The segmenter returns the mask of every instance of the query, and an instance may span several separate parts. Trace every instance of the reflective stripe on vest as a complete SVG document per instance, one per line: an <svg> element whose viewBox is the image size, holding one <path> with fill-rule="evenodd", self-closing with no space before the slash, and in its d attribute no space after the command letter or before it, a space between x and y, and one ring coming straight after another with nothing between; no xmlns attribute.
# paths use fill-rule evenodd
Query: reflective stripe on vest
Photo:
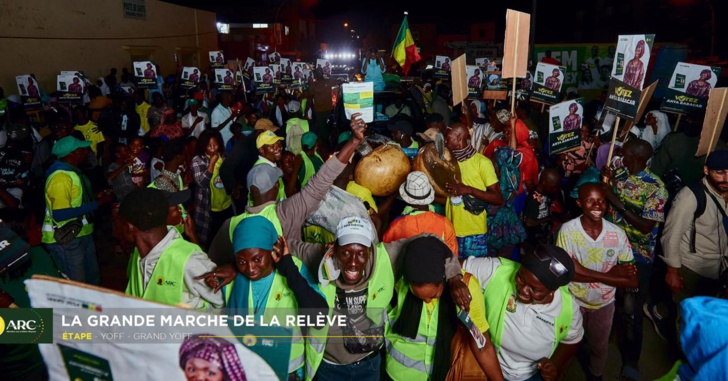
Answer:
<svg viewBox="0 0 728 381"><path fill-rule="evenodd" d="M276 212L277 203L273 203L263 208L260 212L256 214L248 213L247 212L231 218L230 221L229 236L232 243L233 237L233 233L236 226L244 219L250 217L257 216L261 216L269 220L274 226L279 236L283 236L282 226Z"/></svg>
<svg viewBox="0 0 728 381"><path fill-rule="evenodd" d="M492 340L498 351L500 351L500 344L504 329L505 323L504 323L507 305L511 297L515 298L515 278L516 274L520 268L520 264L506 259L500 259L501 264L496 270L484 291L487 320L490 326L489 330ZM573 311L572 297L567 286L559 288L562 298L562 308L554 323L554 340L551 355L561 341L567 337L572 319Z"/></svg>
<svg viewBox="0 0 728 381"><path fill-rule="evenodd" d="M42 228L42 243L55 243L54 232L54 226L62 226L66 223L76 220L76 218L62 221L55 221L52 216L51 202L46 190L45 195L46 210ZM73 186L80 190L79 191L78 196L71 200L70 208L76 208L81 206L83 201L83 186L80 177L76 173L72 171L56 170L49 175L45 184L45 189L47 187L53 177L62 173L70 177ZM89 223L85 215L82 218L83 227L77 237L82 237L91 234L93 231L93 224Z"/></svg>
<svg viewBox="0 0 728 381"><path fill-rule="evenodd" d="M128 271L129 279L126 290L126 294L169 305L176 305L182 302L185 264L194 252L204 252L199 246L189 242L178 236L164 251L157 262L145 289L143 271L140 267L140 258L138 249L135 249L131 257ZM208 303L204 302L203 306L197 310L206 312Z"/></svg>
<svg viewBox="0 0 728 381"><path fill-rule="evenodd" d="M263 318L266 323L270 323L273 316L276 316L281 324L286 320L286 316L293 316L298 315L298 304L294 294L287 283L287 279L275 270L274 278L264 307ZM288 373L292 373L303 366L305 358L304 354L305 346L301 329L297 326L292 327L292 342L290 358L289 357ZM254 315L253 307L255 304L252 298L252 284L249 288L248 303L249 308L248 315ZM235 282L234 281L225 287L225 299L226 305L228 304ZM297 257L292 257L293 260L300 273L302 263Z"/></svg>
<svg viewBox="0 0 728 381"><path fill-rule="evenodd" d="M313 162L305 152L301 152L300 155L302 158L304 166L304 176L301 182L301 186L302 188L307 184L310 179L316 172ZM315 152L315 156L323 163L323 160L317 152Z"/></svg>
<svg viewBox="0 0 728 381"><path fill-rule="evenodd" d="M382 242L376 245L375 268L368 283L366 313L368 318L385 326L385 333L388 320L386 311L392 298L394 289L394 276L389 256ZM323 358L327 340L328 326L320 329L309 328L309 336L306 340L306 370L305 379L308 381L312 380ZM319 286L326 298L329 309L329 316L332 316L337 288L333 282L325 287ZM376 316L380 310L382 311L380 316Z"/></svg>
<svg viewBox="0 0 728 381"><path fill-rule="evenodd" d="M395 380L402 380L406 379L413 380L427 380L432 371L432 365L427 365L425 361L420 361L414 360L398 350L389 340L386 340L387 348L387 373ZM405 368L411 371L401 375L391 372L389 364L393 361L392 360L396 361L398 364L402 364L397 368ZM414 373L414 378L407 378L413 375Z"/></svg>

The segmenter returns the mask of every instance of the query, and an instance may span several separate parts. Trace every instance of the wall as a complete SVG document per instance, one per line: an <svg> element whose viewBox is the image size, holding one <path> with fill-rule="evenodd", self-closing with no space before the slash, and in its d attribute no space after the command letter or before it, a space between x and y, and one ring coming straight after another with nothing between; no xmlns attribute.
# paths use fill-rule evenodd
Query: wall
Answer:
<svg viewBox="0 0 728 381"><path fill-rule="evenodd" d="M80 70L93 79L109 74L110 67L116 67L120 77L122 67L132 69L132 56L138 58L147 57L159 65L163 75L176 72L174 54L178 54L181 65L196 65L198 58L203 62L201 69L207 71L207 51L217 50L216 14L179 6L155 0L146 0L146 20L124 18L123 0L9 0L0 2L0 43L2 54L0 61L0 84L5 90L6 95L18 93L14 75L34 73L43 90L49 93L56 90L56 76L62 70Z"/></svg>

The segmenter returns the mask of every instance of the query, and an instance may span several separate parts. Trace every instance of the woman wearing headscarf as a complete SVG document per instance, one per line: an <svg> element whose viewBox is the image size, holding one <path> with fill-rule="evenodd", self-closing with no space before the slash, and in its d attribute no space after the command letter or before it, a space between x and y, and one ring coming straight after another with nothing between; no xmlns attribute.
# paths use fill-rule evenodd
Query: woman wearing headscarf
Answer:
<svg viewBox="0 0 728 381"><path fill-rule="evenodd" d="M184 371L186 380L191 381L246 381L247 379L236 349L235 345L222 338L208 337L202 337L202 335L192 335L184 340L179 351L179 362L180 368Z"/></svg>
<svg viewBox="0 0 728 381"><path fill-rule="evenodd" d="M518 189L522 175L521 174L520 165L523 158L523 154L506 145L496 149L492 160L499 180L499 184L505 203L501 206L487 204L487 230L486 235L488 246L488 252L501 257L510 258L515 246L525 241L527 235L524 227L514 208Z"/></svg>
<svg viewBox="0 0 728 381"><path fill-rule="evenodd" d="M403 276L395 285L397 305L389 312L390 325L386 333L387 347L386 372L395 381L405 380L409 381L424 380L441 381L445 379L452 364L451 346L460 322L459 314L467 315L456 306L449 292L449 286L445 280L445 260L453 256L452 252L444 242L433 236L415 238L408 245L404 254L403 265ZM485 318L484 303L478 282L473 276L467 276L467 285L473 297L470 303L469 316L473 325L482 336L481 350L472 335L468 334L469 346L475 358L489 380L502 380L503 378L488 332L488 323Z"/></svg>
<svg viewBox="0 0 728 381"><path fill-rule="evenodd" d="M233 247L238 274L233 282L224 287L225 299L229 315L255 315L256 322L261 318L268 324L274 315L282 325L286 320L286 316L309 315L315 318L317 312L327 313L328 309L327 303L322 294L317 291L316 283L307 269L298 258L291 257L286 240L279 236L273 224L266 218L259 216L244 218L233 230ZM292 333L293 339L288 370L290 380L302 380L304 376L304 339L300 328L295 326Z"/></svg>
<svg viewBox="0 0 728 381"><path fill-rule="evenodd" d="M478 279L483 290L487 317L493 342L496 348L500 365L505 379L512 381L539 380L550 381L558 379L565 369L566 364L576 351L583 336L582 317L579 308L567 287L574 274L574 263L566 251L553 245L540 245L523 256L520 263L500 258L467 258L462 267Z"/></svg>
<svg viewBox="0 0 728 381"><path fill-rule="evenodd" d="M645 125L642 129L636 126L632 127L630 131L639 138L648 142L652 146L653 150L657 150L666 136L671 132L670 124L666 114L660 111L654 110L647 113L645 117Z"/></svg>

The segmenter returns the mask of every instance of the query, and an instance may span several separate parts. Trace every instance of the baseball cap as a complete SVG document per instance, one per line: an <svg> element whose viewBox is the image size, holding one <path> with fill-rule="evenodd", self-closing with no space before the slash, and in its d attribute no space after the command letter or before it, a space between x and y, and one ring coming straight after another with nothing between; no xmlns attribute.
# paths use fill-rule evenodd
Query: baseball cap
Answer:
<svg viewBox="0 0 728 381"><path fill-rule="evenodd" d="M557 246L547 244L543 244L536 247L532 252L528 252L521 259L522 266L528 270L549 290L554 291L570 282L574 274L575 269L573 261L567 252L563 249Z"/></svg>
<svg viewBox="0 0 728 381"><path fill-rule="evenodd" d="M256 187L260 193L264 193L270 190L279 181L277 180L283 176L283 173L281 169L268 164L260 164L254 166L249 172L247 176L247 186L250 190L252 186Z"/></svg>
<svg viewBox="0 0 728 381"><path fill-rule="evenodd" d="M197 100L193 99L189 99L187 102L187 108L191 106L199 106L199 102Z"/></svg>
<svg viewBox="0 0 728 381"><path fill-rule="evenodd" d="M710 153L706 161L706 166L711 170L723 170L728 169L728 150L718 150Z"/></svg>
<svg viewBox="0 0 728 381"><path fill-rule="evenodd" d="M336 231L337 242L339 246L344 246L352 244L360 244L367 247L371 246L373 234L371 224L368 220L357 217L348 217L343 219L338 223Z"/></svg>
<svg viewBox="0 0 728 381"><path fill-rule="evenodd" d="M289 113L295 113L301 110L301 104L297 101L293 100L289 102L287 108Z"/></svg>
<svg viewBox="0 0 728 381"><path fill-rule="evenodd" d="M265 145L270 145L274 144L279 141L284 140L284 138L277 136L274 132L270 131L265 131L267 132L262 133L257 137L256 142L256 148L259 149ZM256 125L257 128L257 122Z"/></svg>
<svg viewBox="0 0 728 381"><path fill-rule="evenodd" d="M279 128L274 125L270 119L265 118L261 118L256 121L256 122L254 126L254 130L264 130L276 132Z"/></svg>
<svg viewBox="0 0 728 381"><path fill-rule="evenodd" d="M352 136L352 132L350 131L346 131L344 132L340 133L337 139L337 144L341 144L348 141L351 137Z"/></svg>
<svg viewBox="0 0 728 381"><path fill-rule="evenodd" d="M405 183L401 184L399 189L399 193L403 201L411 205L428 205L434 201L435 194L426 174L420 171L413 171L407 175Z"/></svg>
<svg viewBox="0 0 728 381"><path fill-rule="evenodd" d="M394 123L392 123L388 124L387 128L391 131L400 131L410 136L413 134L413 127L411 123L409 121L405 120L398 120Z"/></svg>
<svg viewBox="0 0 728 381"><path fill-rule="evenodd" d="M91 142L87 141L83 141L76 138L72 136L66 136L56 142L52 149L52 154L58 158L62 158L68 155L77 149L82 148L86 148L91 146Z"/></svg>
<svg viewBox="0 0 728 381"><path fill-rule="evenodd" d="M302 146L306 146L306 147L310 148L314 147L315 144L318 139L317 135L314 133L309 131L309 132L304 133L301 138L301 142Z"/></svg>

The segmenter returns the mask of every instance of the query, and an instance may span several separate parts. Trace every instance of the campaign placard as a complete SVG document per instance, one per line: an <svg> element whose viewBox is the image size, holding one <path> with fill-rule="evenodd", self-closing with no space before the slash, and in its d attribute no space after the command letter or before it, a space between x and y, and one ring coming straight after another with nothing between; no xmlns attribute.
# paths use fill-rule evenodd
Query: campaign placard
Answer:
<svg viewBox="0 0 728 381"><path fill-rule="evenodd" d="M345 115L347 119L351 119L351 115L356 112L363 114L359 117L366 123L371 123L374 119L373 82L355 82L353 83L346 83L342 84L342 89Z"/></svg>
<svg viewBox="0 0 728 381"><path fill-rule="evenodd" d="M234 85L234 79L232 71L228 69L215 69L215 82L218 86L218 90L232 90Z"/></svg>
<svg viewBox="0 0 728 381"><path fill-rule="evenodd" d="M450 57L444 56L436 56L434 68L434 72L433 76L439 78L449 78L451 70L451 61Z"/></svg>
<svg viewBox="0 0 728 381"><path fill-rule="evenodd" d="M644 85L645 76L649 63L651 55L651 50L654 40L655 34L643 34L639 35L619 35L615 58L612 66L611 77L623 82L627 85L641 91Z"/></svg>
<svg viewBox="0 0 728 381"><path fill-rule="evenodd" d="M292 77L291 88L301 88L305 82L305 70L306 64L301 62L293 62L292 65L292 71L293 69Z"/></svg>
<svg viewBox="0 0 728 381"><path fill-rule="evenodd" d="M571 100L550 106L549 111L549 153L556 154L567 151L580 145L582 137L581 130L584 110L583 105L583 98Z"/></svg>
<svg viewBox="0 0 728 381"><path fill-rule="evenodd" d="M271 69L271 73L273 74L273 84L277 86L281 84L281 65L277 64L272 64L267 66Z"/></svg>
<svg viewBox="0 0 728 381"><path fill-rule="evenodd" d="M157 74L155 65L149 61L141 61L137 62L133 62L134 73L135 79L135 84L138 88L142 88L149 89L157 87L157 79L156 81Z"/></svg>
<svg viewBox="0 0 728 381"><path fill-rule="evenodd" d="M329 79L329 78L331 74L331 64L329 60L323 59L317 59L316 64L316 70L321 70L324 79Z"/></svg>
<svg viewBox="0 0 728 381"><path fill-rule="evenodd" d="M190 89L196 87L199 82L200 78L200 70L196 67L184 67L182 72L182 76L181 87L186 89Z"/></svg>
<svg viewBox="0 0 728 381"><path fill-rule="evenodd" d="M611 78L610 84L604 108L620 117L630 121L634 121L637 115L641 95L642 91L623 82L615 78Z"/></svg>
<svg viewBox="0 0 728 381"><path fill-rule="evenodd" d="M292 61L287 58L281 58L280 62L281 70L281 76L280 80L282 84L288 84L292 83L293 77L293 68Z"/></svg>
<svg viewBox="0 0 728 381"><path fill-rule="evenodd" d="M482 71L488 72L489 71L498 71L500 70L496 64L496 61L488 58L480 57L482 58L476 58L475 60L475 64L483 69Z"/></svg>
<svg viewBox="0 0 728 381"><path fill-rule="evenodd" d="M84 83L82 78L78 76L73 72L66 72L57 76L57 85L56 89L60 94L58 98L59 102L71 102L76 103L82 101L84 90Z"/></svg>
<svg viewBox="0 0 728 381"><path fill-rule="evenodd" d="M24 75L20 75L16 76L16 82L21 100L24 106L29 107L41 106L40 89L34 76L35 75L29 74Z"/></svg>
<svg viewBox="0 0 728 381"><path fill-rule="evenodd" d="M695 110L704 110L707 104L709 95L711 89L715 88L722 68L678 62L672 76L660 107L664 111L685 114Z"/></svg>
<svg viewBox="0 0 728 381"><path fill-rule="evenodd" d="M253 75L253 69L255 66L255 60L249 57L248 57L243 67L243 73L244 77L248 79L252 79Z"/></svg>
<svg viewBox="0 0 728 381"><path fill-rule="evenodd" d="M215 69L216 68L220 68L224 67L225 62L225 58L223 52L221 51L209 51L209 55L208 53L211 68Z"/></svg>
<svg viewBox="0 0 728 381"><path fill-rule="evenodd" d="M531 99L548 104L554 104L560 101L562 96L562 90L565 67L539 62L537 65L535 75L535 81L532 82L532 86Z"/></svg>
<svg viewBox="0 0 728 381"><path fill-rule="evenodd" d="M255 66L254 69L254 82L256 86L256 92L273 92L274 88L274 77L270 67L266 66Z"/></svg>
<svg viewBox="0 0 728 381"><path fill-rule="evenodd" d="M479 98L481 91L481 87L483 79L483 75L482 68L478 66L472 65L466 65L466 75L468 79L467 90L468 88L468 98Z"/></svg>
<svg viewBox="0 0 728 381"><path fill-rule="evenodd" d="M276 52L273 52L268 55L268 64L275 64L280 63L281 56L280 53Z"/></svg>

